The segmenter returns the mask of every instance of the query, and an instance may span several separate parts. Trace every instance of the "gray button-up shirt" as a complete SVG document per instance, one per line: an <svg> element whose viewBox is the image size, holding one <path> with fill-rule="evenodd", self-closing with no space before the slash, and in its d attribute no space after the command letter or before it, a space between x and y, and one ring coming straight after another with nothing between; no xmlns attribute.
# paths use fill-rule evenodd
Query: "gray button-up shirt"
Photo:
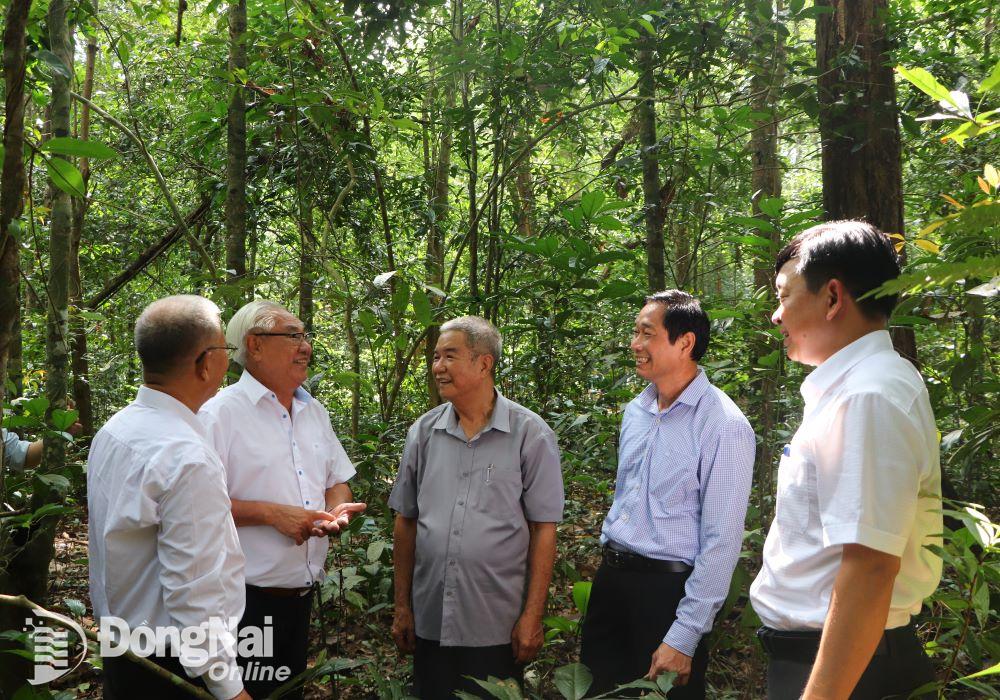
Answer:
<svg viewBox="0 0 1000 700"><path fill-rule="evenodd" d="M552 429L536 414L498 394L489 425L469 441L450 402L429 411L410 426L397 478L388 505L405 517L418 519L412 596L417 636L438 641L444 646L490 646L509 643L511 632L522 610L527 576L528 522L558 522L562 517L564 494L557 441Z"/></svg>

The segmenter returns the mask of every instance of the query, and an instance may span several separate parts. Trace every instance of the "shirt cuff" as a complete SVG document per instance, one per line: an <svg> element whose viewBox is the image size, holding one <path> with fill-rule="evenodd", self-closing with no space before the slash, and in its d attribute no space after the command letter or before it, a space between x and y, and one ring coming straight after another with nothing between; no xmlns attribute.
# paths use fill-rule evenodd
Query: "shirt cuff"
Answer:
<svg viewBox="0 0 1000 700"><path fill-rule="evenodd" d="M244 688L241 675L241 668L234 662L226 665L226 669L224 677L220 680L213 680L211 677L212 669L216 665L211 666L207 672L201 677L210 693L219 700L229 700L240 694Z"/></svg>
<svg viewBox="0 0 1000 700"><path fill-rule="evenodd" d="M859 544L898 557L902 556L906 546L906 538L890 533L885 532L861 523L843 523L822 527L823 543L825 547L847 544Z"/></svg>
<svg viewBox="0 0 1000 700"><path fill-rule="evenodd" d="M680 652L692 658L701 638L700 634L685 628L679 621L675 620L668 631L667 635L664 637L663 642Z"/></svg>

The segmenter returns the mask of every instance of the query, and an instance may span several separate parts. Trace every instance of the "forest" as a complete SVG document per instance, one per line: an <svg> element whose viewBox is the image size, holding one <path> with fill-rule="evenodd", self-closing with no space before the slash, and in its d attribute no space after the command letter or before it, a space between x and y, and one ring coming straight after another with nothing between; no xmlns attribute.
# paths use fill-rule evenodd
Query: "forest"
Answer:
<svg viewBox="0 0 1000 700"><path fill-rule="evenodd" d="M98 653L50 685L31 685L25 614L37 605L93 631L96 625L88 593L86 463L90 439L110 416L133 400L143 377L131 338L137 316L149 302L169 294L198 293L217 302L225 319L254 297L278 301L299 317L315 340L307 388L328 409L337 435L358 470L351 489L369 508L333 539L311 633L306 697L407 698L410 661L393 647L392 512L387 503L409 425L441 400L429 369L442 322L463 314L480 314L497 325L505 341L496 383L502 394L542 415L558 436L566 496L541 654L527 669L524 690L489 683L486 692L497 698L585 698L591 675L579 662L580 623L600 556L599 530L613 498L622 409L642 388L628 344L635 317L649 292L678 287L699 297L712 322L712 343L700 365L748 416L758 444L742 554L711 637L710 698L763 698L765 657L753 633L760 623L747 599L774 512L777 460L801 420L803 367L787 360L775 326L774 254L795 234L823 220L866 219L893 237L904 274L880 291L902 295L889 324L894 346L921 370L939 431L945 505L944 575L916 621L920 639L935 668L937 697L1000 697L1000 296L1000 4L986 0L0 0L3 16L3 136L0 187L0 401L5 429L45 444L40 466L19 472L0 461L0 698L101 698ZM648 697L664 697L668 681L643 688Z"/></svg>

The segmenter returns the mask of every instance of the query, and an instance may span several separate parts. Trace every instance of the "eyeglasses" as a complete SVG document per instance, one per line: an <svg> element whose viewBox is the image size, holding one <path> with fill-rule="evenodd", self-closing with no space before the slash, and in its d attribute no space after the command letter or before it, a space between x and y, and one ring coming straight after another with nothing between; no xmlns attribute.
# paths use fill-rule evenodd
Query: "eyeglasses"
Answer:
<svg viewBox="0 0 1000 700"><path fill-rule="evenodd" d="M205 349L198 355L195 361L196 364L201 362L205 357L209 351L216 350L225 350L230 353L235 351L237 347L228 344L224 346L212 346Z"/></svg>
<svg viewBox="0 0 1000 700"><path fill-rule="evenodd" d="M290 339L300 346L303 342L307 342L311 343L313 339L313 334L306 332L257 332L250 335L261 336L285 337Z"/></svg>

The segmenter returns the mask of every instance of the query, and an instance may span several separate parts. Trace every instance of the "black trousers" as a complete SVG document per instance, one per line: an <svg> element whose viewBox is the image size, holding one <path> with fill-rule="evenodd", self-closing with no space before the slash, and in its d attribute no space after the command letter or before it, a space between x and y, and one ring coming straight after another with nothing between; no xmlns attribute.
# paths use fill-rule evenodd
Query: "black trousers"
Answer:
<svg viewBox="0 0 1000 700"><path fill-rule="evenodd" d="M596 695L610 691L620 685L640 679L648 672L652 657L675 619L677 606L684 595L684 586L689 574L624 570L602 563L594 578L587 614L583 622L582 635L581 662L589 668L593 676L593 683L587 695ZM708 660L707 648L702 640L692 660L692 671L687 685L672 689L668 696L672 700L701 699L705 697L705 676Z"/></svg>
<svg viewBox="0 0 1000 700"><path fill-rule="evenodd" d="M104 696L105 700L129 700L140 696L145 700L188 700L192 695L124 657L103 657ZM170 655L146 657L151 661L174 674L186 679L195 686L206 689L201 678L189 678L178 659Z"/></svg>
<svg viewBox="0 0 1000 700"><path fill-rule="evenodd" d="M253 626L263 629L266 623L273 629L273 653L271 658L240 658L239 663L244 675L244 688L254 698L265 698L289 679L305 671L307 662L310 617L312 604L312 593L306 595L278 596L256 586L246 585L246 608L238 628ZM284 665L291 669L285 681L275 680L274 673ZM302 699L304 690L300 688L281 697L285 698ZM267 671L265 667L270 667L273 671Z"/></svg>
<svg viewBox="0 0 1000 700"><path fill-rule="evenodd" d="M457 691L464 691L482 698L493 697L465 675L484 680L491 676L501 679L513 678L523 686L523 665L517 664L510 644L484 647L461 647L441 646L439 642L418 637L414 657L415 695L423 700L451 700Z"/></svg>
<svg viewBox="0 0 1000 700"><path fill-rule="evenodd" d="M911 626L906 626L886 631L879 647L850 696L850 700L878 700L895 697L907 698L912 691L934 680L933 668ZM794 646L799 646L801 650L787 649L785 654L779 651L769 653L767 677L768 687L768 700L797 700L801 695L808 681L818 648L818 635L813 639L804 639Z"/></svg>

